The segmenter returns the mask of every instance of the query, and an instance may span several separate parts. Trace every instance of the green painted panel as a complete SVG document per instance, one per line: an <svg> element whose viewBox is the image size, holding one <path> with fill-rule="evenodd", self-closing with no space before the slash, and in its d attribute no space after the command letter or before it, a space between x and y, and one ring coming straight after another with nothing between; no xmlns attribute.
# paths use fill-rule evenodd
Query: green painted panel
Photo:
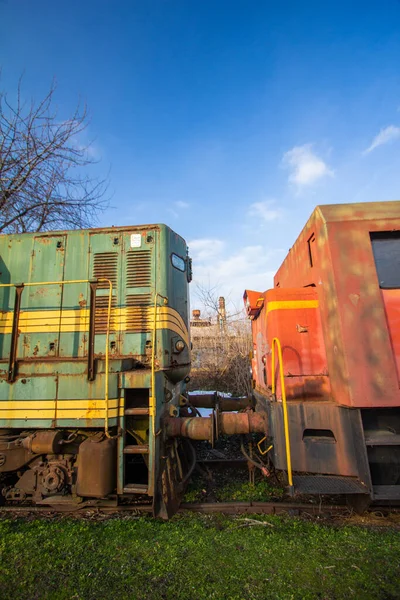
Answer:
<svg viewBox="0 0 400 600"><path fill-rule="evenodd" d="M30 283L43 282L62 281L64 276L65 235L42 236L38 235L34 237L33 248L30 259L30 271L28 280ZM53 321L45 318L43 323L43 332L24 333L19 336L17 358L56 356L59 343L59 332L50 330L48 326ZM34 285L24 289L21 300L21 310L37 311L43 314L53 310L59 310L61 306L62 290L62 285Z"/></svg>
<svg viewBox="0 0 400 600"><path fill-rule="evenodd" d="M57 377L53 375L48 377L32 377L24 379L19 379L12 384L7 383L4 379L0 379L0 400L33 400L37 399L46 400L55 400L57 393Z"/></svg>
<svg viewBox="0 0 400 600"><path fill-rule="evenodd" d="M109 398L118 398L118 377L129 386L143 387L145 378L149 386L149 370L132 372L126 376L117 372L133 366L122 357L150 358L151 353L145 344L152 341L152 316L146 321L148 307L153 308L155 290L169 299L166 307L176 310L187 324L189 316L186 273L174 268L171 262L172 252L186 260L186 243L163 224L151 226L8 236L0 236L0 282L60 281L105 276L113 280L113 302L118 319L118 309L123 309L123 318L119 321L128 329L110 333L110 357ZM22 297L22 309L42 313L41 330L36 332L22 332L19 338L18 355L18 380L12 384L5 383L10 334L0 336L0 399L43 400L64 399L104 399L105 339L104 318L98 312L98 327L95 342L97 374L94 382L87 382L88 330L68 331L55 325L50 311L60 311L78 321L80 312L88 313L90 298L88 283L25 288ZM164 328L157 333L157 365L161 368L169 368L172 359L178 364L188 363L188 353L173 354L174 345L180 335ZM164 388L168 383L165 373L157 372L156 377L157 426L164 399ZM104 426L103 419L87 420L61 419L57 426L75 427ZM13 310L15 290L0 290L0 310ZM54 422L47 419L13 422L12 427L54 427ZM108 294L106 286L99 286L97 302L99 311L106 309ZM52 319L52 328L46 325L46 319ZM35 357L34 361L20 360ZM110 426L117 421L111 418Z"/></svg>
<svg viewBox="0 0 400 600"><path fill-rule="evenodd" d="M125 355L133 355L139 358L146 356L146 342L150 342L152 338L152 320L148 318L148 309L154 305L155 282L155 275L156 263L159 251L159 226L149 226L146 230L140 232L126 232L122 238L123 250L120 282L121 290L121 302L129 314L126 331L121 333L121 352Z"/></svg>
<svg viewBox="0 0 400 600"><path fill-rule="evenodd" d="M74 235L68 235L66 242L64 273L64 280L86 280L90 278L89 269L89 236L84 232L75 232ZM63 311L69 311L73 310L78 311L77 317L82 310L82 314L86 314L90 304L90 289L88 283L80 283L78 284L65 284L63 289L62 306ZM58 354L59 357L83 357L87 356L88 346L88 331L63 332L63 330L60 334L60 340Z"/></svg>
<svg viewBox="0 0 400 600"><path fill-rule="evenodd" d="M19 283L29 281L30 265L30 261L33 243L33 239L32 235L16 236L0 235L0 283ZM15 295L15 288L0 288L0 311L11 311L14 309ZM9 355L11 336L0 334L0 358L7 359Z"/></svg>
<svg viewBox="0 0 400 600"><path fill-rule="evenodd" d="M91 382L87 381L87 379L81 376L72 376L60 375L59 377L58 394L58 400L69 399L103 399L105 396L105 374L97 375L95 380ZM118 374L109 374L109 398L118 398Z"/></svg>
<svg viewBox="0 0 400 600"><path fill-rule="evenodd" d="M113 284L112 299L113 308L120 306L120 280L121 258L121 233L117 230L114 232L90 232L89 277L104 278L109 279ZM106 340L105 329L109 292L108 283L100 283L98 287L96 298L96 313L98 316L96 320L95 354L105 355L105 344ZM116 353L118 350L118 335L111 331L109 340L110 346Z"/></svg>

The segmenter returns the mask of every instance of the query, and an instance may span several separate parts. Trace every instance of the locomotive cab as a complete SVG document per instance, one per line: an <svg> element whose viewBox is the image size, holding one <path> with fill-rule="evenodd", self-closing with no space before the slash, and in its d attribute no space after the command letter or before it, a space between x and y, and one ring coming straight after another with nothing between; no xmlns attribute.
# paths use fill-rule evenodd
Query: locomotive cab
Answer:
<svg viewBox="0 0 400 600"><path fill-rule="evenodd" d="M244 296L246 310L252 322L253 350L252 366L254 394L258 410L268 412L269 435L273 446L273 462L278 469L288 469L287 442L289 437L294 490L300 493L348 494L355 499L400 500L400 201L320 206L316 208L274 278L274 288L264 293L246 290ZM282 365L275 347L277 343L282 348ZM287 409L287 426L285 435L285 405Z"/></svg>

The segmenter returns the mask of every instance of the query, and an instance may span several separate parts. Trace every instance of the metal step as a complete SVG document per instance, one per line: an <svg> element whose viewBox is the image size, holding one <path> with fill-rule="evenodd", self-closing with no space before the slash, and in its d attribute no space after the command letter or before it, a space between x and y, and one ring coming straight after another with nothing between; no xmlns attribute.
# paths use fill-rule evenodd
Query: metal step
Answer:
<svg viewBox="0 0 400 600"><path fill-rule="evenodd" d="M298 475L293 477L293 481L295 492L305 494L352 494L369 493L368 488L356 479L348 477L333 476L306 475L302 476Z"/></svg>
<svg viewBox="0 0 400 600"><path fill-rule="evenodd" d="M373 486L374 498L375 501L384 500L400 500L400 485L376 485L378 486Z"/></svg>
<svg viewBox="0 0 400 600"><path fill-rule="evenodd" d="M389 431L365 431L365 442L367 446L400 445L400 435Z"/></svg>
<svg viewBox="0 0 400 600"><path fill-rule="evenodd" d="M125 417L126 416L148 416L149 414L149 408L147 407L142 407L138 408L126 408L124 412Z"/></svg>
<svg viewBox="0 0 400 600"><path fill-rule="evenodd" d="M127 485L123 488L123 492L126 494L147 494L148 490L148 485L146 484L125 484Z"/></svg>
<svg viewBox="0 0 400 600"><path fill-rule="evenodd" d="M126 445L123 450L124 454L149 454L149 446L147 445Z"/></svg>

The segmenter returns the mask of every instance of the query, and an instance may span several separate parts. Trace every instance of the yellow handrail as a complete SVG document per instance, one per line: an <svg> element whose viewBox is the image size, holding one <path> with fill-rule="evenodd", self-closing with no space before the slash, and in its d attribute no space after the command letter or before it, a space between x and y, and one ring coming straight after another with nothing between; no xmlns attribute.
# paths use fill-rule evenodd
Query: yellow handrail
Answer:
<svg viewBox="0 0 400 600"><path fill-rule="evenodd" d="M105 406L105 434L107 437L111 437L109 433L108 417L109 407L109 341L111 317L112 297L112 290L113 292L112 282L106 278L98 278L96 279L90 279L64 280L60 281L30 282L22 284L24 288L25 287L44 285L60 285L69 284L90 283L91 281L108 283L109 291L106 336L105 363L105 392L104 396ZM19 285L14 283L4 284L0 283L0 287L15 287Z"/></svg>
<svg viewBox="0 0 400 600"><path fill-rule="evenodd" d="M154 408L155 404L155 366L156 344L157 317L157 302L158 294L155 290L154 299L153 326L152 335L152 344L151 367L151 393L149 399L149 413L151 425L151 434L154 435L154 420L155 412Z"/></svg>
<svg viewBox="0 0 400 600"><path fill-rule="evenodd" d="M282 398L284 425L285 444L287 462L288 480L289 486L293 488L290 441L288 419L286 394L284 377L282 353L281 345L279 339L275 337L272 341L272 358L271 362L272 382L272 394L275 395L275 347L279 348L278 349L279 372L280 376Z"/></svg>

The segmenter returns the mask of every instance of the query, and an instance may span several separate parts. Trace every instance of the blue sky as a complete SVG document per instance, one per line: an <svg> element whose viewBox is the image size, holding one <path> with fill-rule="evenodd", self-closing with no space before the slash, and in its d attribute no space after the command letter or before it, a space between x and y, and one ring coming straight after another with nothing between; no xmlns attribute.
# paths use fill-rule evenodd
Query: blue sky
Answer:
<svg viewBox="0 0 400 600"><path fill-rule="evenodd" d="M99 172L110 172L112 196L110 208L101 216L101 226L166 222L188 241L194 262L195 281L215 287L239 306L244 287L265 290L272 285L272 277L316 204L399 199L400 152L400 1L333 1L139 0L94 0L59 2L44 0L0 0L2 87L12 95L19 75L24 72L23 93L40 99L55 76L58 86L56 97L61 116L69 117L79 98L85 99L92 114L88 136L95 139L93 150L100 159Z"/></svg>

